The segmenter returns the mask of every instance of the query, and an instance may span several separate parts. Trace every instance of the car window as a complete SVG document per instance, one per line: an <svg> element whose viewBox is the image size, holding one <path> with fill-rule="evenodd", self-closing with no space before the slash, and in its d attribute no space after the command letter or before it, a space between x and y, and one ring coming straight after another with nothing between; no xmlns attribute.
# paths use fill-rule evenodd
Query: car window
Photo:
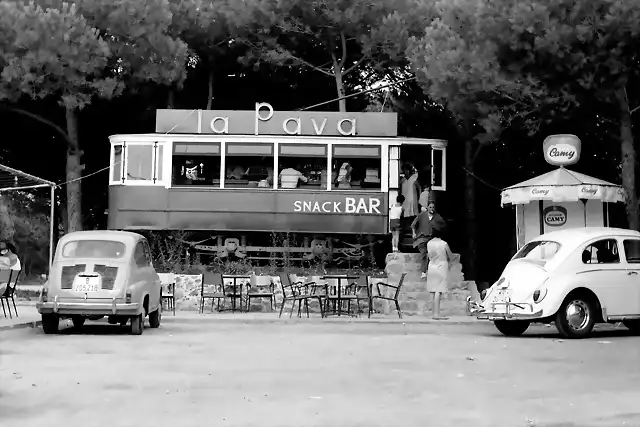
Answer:
<svg viewBox="0 0 640 427"><path fill-rule="evenodd" d="M121 258L124 254L126 250L126 246L122 242L105 240L77 240L67 242L62 249L62 257L67 258Z"/></svg>
<svg viewBox="0 0 640 427"><path fill-rule="evenodd" d="M153 266L153 260L150 248L148 242L149 241L144 241L145 256L146 256L147 261L148 265Z"/></svg>
<svg viewBox="0 0 640 427"><path fill-rule="evenodd" d="M514 256L513 260L520 259L536 262L543 265L554 257L560 249L561 245L557 242L553 241L535 241L527 244Z"/></svg>
<svg viewBox="0 0 640 427"><path fill-rule="evenodd" d="M604 239L593 243L586 247L582 254L582 261L586 264L604 264L619 263L620 261L618 245L615 239Z"/></svg>
<svg viewBox="0 0 640 427"><path fill-rule="evenodd" d="M623 245L626 257L627 263L640 263L640 239L628 239L623 241Z"/></svg>
<svg viewBox="0 0 640 427"><path fill-rule="evenodd" d="M142 241L140 241L136 246L134 257L137 266L143 268L141 267L146 267L150 264L147 261L147 257L145 252L144 245Z"/></svg>

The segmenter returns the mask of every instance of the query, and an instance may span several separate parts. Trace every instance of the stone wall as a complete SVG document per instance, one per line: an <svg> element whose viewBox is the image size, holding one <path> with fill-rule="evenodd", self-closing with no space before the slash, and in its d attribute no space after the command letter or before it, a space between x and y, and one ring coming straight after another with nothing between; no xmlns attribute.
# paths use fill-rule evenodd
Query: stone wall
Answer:
<svg viewBox="0 0 640 427"><path fill-rule="evenodd" d="M392 285L397 285L403 272L407 273L399 299L402 311L407 315L428 315L431 305L425 282L421 278L419 254L391 253L386 257L386 270L387 278L370 278L370 283L387 282ZM450 285L450 292L444 296L441 305L442 313L446 315L464 314L466 297L472 294L468 291L476 286L474 282L465 282L458 254L451 269L452 279ZM202 275L176 275L176 309L195 311L199 309ZM282 291L279 277L274 276L270 278L275 285L275 303L274 311L279 310L282 299ZM269 299L252 299L251 311L270 311ZM383 301L378 301L375 309L387 314L395 314L395 307ZM211 312L211 300L206 300L205 312ZM311 303L310 311L315 313L319 311L316 303ZM228 298L224 302L226 308L230 308L230 302ZM308 277L309 281L318 281L318 277ZM224 285L231 286L232 280L226 280ZM305 277L297 277L299 281L307 282ZM244 309L246 302L243 297L242 305ZM290 302L284 310L290 310Z"/></svg>

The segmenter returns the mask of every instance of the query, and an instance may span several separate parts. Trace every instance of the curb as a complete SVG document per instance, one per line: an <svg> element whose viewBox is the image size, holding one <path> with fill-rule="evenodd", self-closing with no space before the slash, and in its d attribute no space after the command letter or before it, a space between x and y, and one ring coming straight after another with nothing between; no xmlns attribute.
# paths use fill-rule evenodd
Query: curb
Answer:
<svg viewBox="0 0 640 427"><path fill-rule="evenodd" d="M399 319L395 320L379 319L352 319L348 318L338 319L329 319L317 317L307 318L286 318L259 319L244 319L240 318L236 319L209 317L204 316L201 318L186 318L167 316L163 316L163 322L179 324L200 323L204 321L209 321L224 324L306 324L315 325L338 324L374 324L397 325L433 325L435 324L444 326L480 324L483 323L476 319L464 320L443 320L423 319L419 320Z"/></svg>
<svg viewBox="0 0 640 427"><path fill-rule="evenodd" d="M0 326L0 332L13 330L18 329L33 328L37 328L41 326L42 322L41 320L35 320L37 321L33 321L15 324L10 325Z"/></svg>

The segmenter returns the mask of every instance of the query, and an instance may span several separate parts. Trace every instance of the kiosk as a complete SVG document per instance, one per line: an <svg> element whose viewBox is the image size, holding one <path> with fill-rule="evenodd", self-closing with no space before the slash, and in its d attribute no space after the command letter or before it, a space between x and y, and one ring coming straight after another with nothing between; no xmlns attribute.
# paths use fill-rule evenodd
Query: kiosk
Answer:
<svg viewBox="0 0 640 427"><path fill-rule="evenodd" d="M609 203L625 203L625 194L621 186L566 169L565 166L575 164L580 156L580 141L575 135L551 135L544 142L545 159L549 164L560 167L555 170L504 189L501 194L501 205L514 205L516 209L516 233L518 250L527 242L540 235L551 231L570 228L593 226L609 226Z"/></svg>

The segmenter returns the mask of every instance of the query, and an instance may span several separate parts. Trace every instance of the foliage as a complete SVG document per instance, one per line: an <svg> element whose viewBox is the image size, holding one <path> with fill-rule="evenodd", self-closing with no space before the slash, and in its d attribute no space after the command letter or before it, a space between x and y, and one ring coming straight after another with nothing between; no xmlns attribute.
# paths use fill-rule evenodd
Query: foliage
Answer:
<svg viewBox="0 0 640 427"><path fill-rule="evenodd" d="M407 0L385 0L374 2L367 0L323 0L310 2L301 0L255 0L250 35L242 39L251 49L248 59L258 65L262 61L284 67L298 67L319 72L335 80L338 97L346 95L344 78L367 66L380 70L404 60L403 51L411 30L415 28L416 8L426 3ZM346 111L346 101L342 99L339 103L340 111ZM248 2L241 2L243 7Z"/></svg>
<svg viewBox="0 0 640 427"><path fill-rule="evenodd" d="M48 203L43 202L47 197L39 198L37 192L27 192L14 191L10 192L0 193L0 240L5 240L11 242L15 245L22 264L24 276L48 272L49 240L49 227L50 223L48 214L49 208Z"/></svg>
<svg viewBox="0 0 640 427"><path fill-rule="evenodd" d="M635 185L635 153L632 142L629 101L627 87L638 80L638 49L640 42L640 4L618 0L578 1L538 0L524 4L505 0L494 1L459 0L438 2L440 17L432 21L421 39L414 39L410 51L413 63L427 90L435 99L446 100L446 105L460 117L467 119L473 115L484 128L484 142L496 139L504 127L516 121L535 132L542 118L558 119L585 102L605 102L610 104L614 117L619 120L623 155L623 183L629 196L630 222L633 228L640 226Z"/></svg>

